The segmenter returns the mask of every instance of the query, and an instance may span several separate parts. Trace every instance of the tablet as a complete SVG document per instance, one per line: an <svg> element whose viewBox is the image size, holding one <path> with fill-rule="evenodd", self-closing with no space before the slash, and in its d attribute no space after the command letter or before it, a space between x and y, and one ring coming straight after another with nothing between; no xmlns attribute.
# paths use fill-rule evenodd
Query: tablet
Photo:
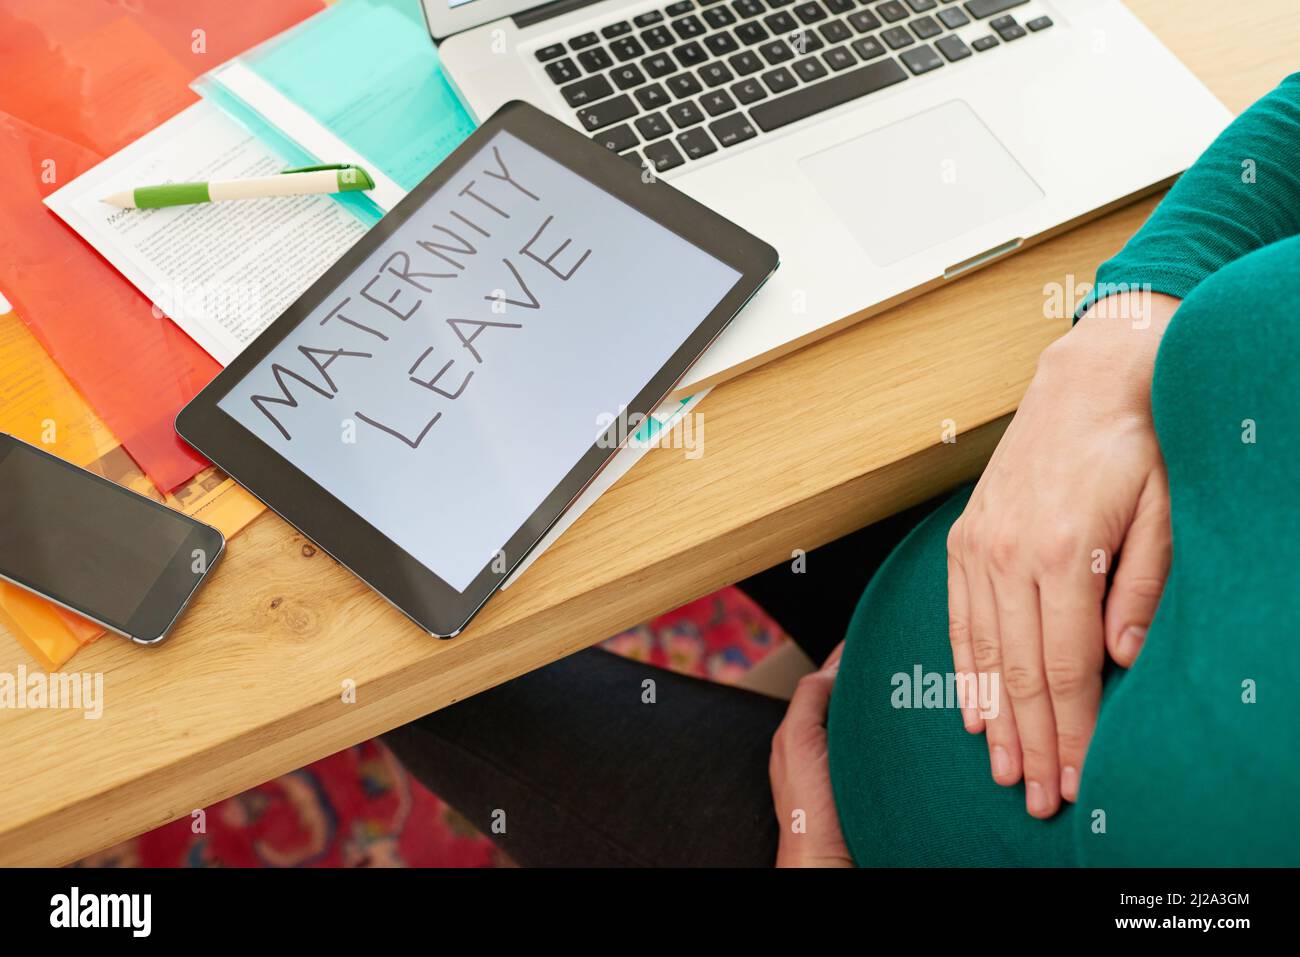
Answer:
<svg viewBox="0 0 1300 957"><path fill-rule="evenodd" d="M629 421L650 413L777 266L772 247L529 104L513 102L501 108L284 312L177 416L177 433L430 633L443 638L457 634L613 455Z"/></svg>

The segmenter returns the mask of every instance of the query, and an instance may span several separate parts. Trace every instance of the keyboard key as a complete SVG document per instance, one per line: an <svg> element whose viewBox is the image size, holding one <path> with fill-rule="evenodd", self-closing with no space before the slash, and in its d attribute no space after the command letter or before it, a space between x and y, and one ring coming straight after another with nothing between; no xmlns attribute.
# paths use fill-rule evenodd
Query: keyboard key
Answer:
<svg viewBox="0 0 1300 957"><path fill-rule="evenodd" d="M1015 17L1011 15L1003 15L995 18L989 22L989 27L997 32L1017 24Z"/></svg>
<svg viewBox="0 0 1300 957"><path fill-rule="evenodd" d="M680 129L686 128L702 122L705 118L703 113L695 103L687 99L667 108L666 113L675 125Z"/></svg>
<svg viewBox="0 0 1300 957"><path fill-rule="evenodd" d="M677 42L673 34L664 26L656 26L640 34L641 39L650 50L659 50L672 45Z"/></svg>
<svg viewBox="0 0 1300 957"><path fill-rule="evenodd" d="M1054 24L1050 17L1046 16L1039 16L1027 22L1026 27L1031 31L1036 32L1050 27Z"/></svg>
<svg viewBox="0 0 1300 957"><path fill-rule="evenodd" d="M635 125L637 130L645 140L653 140L671 133L672 127L662 113L655 112L641 117L635 120Z"/></svg>
<svg viewBox="0 0 1300 957"><path fill-rule="evenodd" d="M852 0L825 0L825 5L833 16L847 13L853 10L855 5Z"/></svg>
<svg viewBox="0 0 1300 957"><path fill-rule="evenodd" d="M899 57L912 73L918 75L929 72L943 65L945 61L928 45L922 45L914 49L905 51Z"/></svg>
<svg viewBox="0 0 1300 957"><path fill-rule="evenodd" d="M935 45L948 61L953 62L972 56L971 50L959 36L949 35L937 40Z"/></svg>
<svg viewBox="0 0 1300 957"><path fill-rule="evenodd" d="M774 10L787 5L793 2L793 0L767 0L768 7Z"/></svg>
<svg viewBox="0 0 1300 957"><path fill-rule="evenodd" d="M634 64L624 64L611 71L610 76L617 87L621 90L626 90L646 82L646 78L638 66Z"/></svg>
<svg viewBox="0 0 1300 957"><path fill-rule="evenodd" d="M690 96L701 92L703 88L698 79L690 73L683 73L668 79L665 82L670 91L680 98Z"/></svg>
<svg viewBox="0 0 1300 957"><path fill-rule="evenodd" d="M694 9L694 3L689 0L681 0L671 4L665 8L665 13L670 17L677 17L683 14L688 13Z"/></svg>
<svg viewBox="0 0 1300 957"><path fill-rule="evenodd" d="M673 51L674 55L683 68L689 68L709 60L708 55L700 44L694 41L687 43L677 47Z"/></svg>
<svg viewBox="0 0 1300 957"><path fill-rule="evenodd" d="M596 44L599 42L599 38L595 32L590 32L578 36L569 41L569 48L574 51L577 51Z"/></svg>
<svg viewBox="0 0 1300 957"><path fill-rule="evenodd" d="M767 97L767 92L758 80L753 78L743 80L730 88L732 93L741 105L747 105Z"/></svg>
<svg viewBox="0 0 1300 957"><path fill-rule="evenodd" d="M814 57L809 57L793 64L793 70L807 83L828 75L828 71L821 61Z"/></svg>
<svg viewBox="0 0 1300 957"><path fill-rule="evenodd" d="M865 33L878 28L882 25L881 22L874 13L863 9L852 14L847 18L850 24L860 33Z"/></svg>
<svg viewBox="0 0 1300 957"><path fill-rule="evenodd" d="M943 29L933 17L928 16L924 16L912 21L909 26L919 39L924 40L930 39L942 33Z"/></svg>
<svg viewBox="0 0 1300 957"><path fill-rule="evenodd" d="M933 9L938 5L937 0L907 0L907 2L914 12L921 13Z"/></svg>
<svg viewBox="0 0 1300 957"><path fill-rule="evenodd" d="M706 32L706 28L698 17L691 15L672 22L672 26L680 38L684 40L692 39Z"/></svg>
<svg viewBox="0 0 1300 957"><path fill-rule="evenodd" d="M624 94L579 110L577 115L584 128L594 131L635 116L638 111L630 97Z"/></svg>
<svg viewBox="0 0 1300 957"><path fill-rule="evenodd" d="M749 18L761 15L767 10L760 0L734 0L732 7L740 18Z"/></svg>
<svg viewBox="0 0 1300 957"><path fill-rule="evenodd" d="M700 101L702 106L709 115L714 117L736 109L736 103L725 90L714 90L701 97Z"/></svg>
<svg viewBox="0 0 1300 957"><path fill-rule="evenodd" d="M1002 40L1008 42L1026 36L1026 30L1018 24L1013 23L1002 29L997 31Z"/></svg>
<svg viewBox="0 0 1300 957"><path fill-rule="evenodd" d="M560 56L564 54L566 48L561 44L552 44L541 48L536 51L535 55L538 60L544 62Z"/></svg>
<svg viewBox="0 0 1300 957"><path fill-rule="evenodd" d="M762 79L769 89L775 94L783 93L797 86L795 78L785 67L762 74Z"/></svg>
<svg viewBox="0 0 1300 957"><path fill-rule="evenodd" d="M783 41L778 39L762 45L757 49L767 63L774 66L794 58L794 54L790 47Z"/></svg>
<svg viewBox="0 0 1300 957"><path fill-rule="evenodd" d="M888 58L841 73L825 81L801 88L784 96L758 103L750 108L751 119L763 132L779 128L906 80L908 75L893 58Z"/></svg>
<svg viewBox="0 0 1300 957"><path fill-rule="evenodd" d="M653 166L656 171L661 173L683 165L685 161L675 146L668 140L663 140L648 145L643 148L644 156Z"/></svg>
<svg viewBox="0 0 1300 957"><path fill-rule="evenodd" d="M662 13L658 11L649 11L633 18L633 24L639 28L643 28L651 26L662 21L664 17Z"/></svg>
<svg viewBox="0 0 1300 957"><path fill-rule="evenodd" d="M648 57L641 62L642 67L649 76L655 78L661 78L676 71L678 66L667 53L657 53Z"/></svg>
<svg viewBox="0 0 1300 957"><path fill-rule="evenodd" d="M638 140L635 134L627 124L623 124L596 134L592 137L594 141L614 152L619 153L636 145Z"/></svg>
<svg viewBox="0 0 1300 957"><path fill-rule="evenodd" d="M799 29L799 24L789 12L780 11L766 17L763 21L768 30L775 36L779 36L791 33Z"/></svg>
<svg viewBox="0 0 1300 957"><path fill-rule="evenodd" d="M908 11L899 0L886 0L886 2L880 4L876 9L876 13L887 22L893 23L906 18L910 15Z"/></svg>
<svg viewBox="0 0 1300 957"><path fill-rule="evenodd" d="M968 13L976 19L982 19L1005 11L1028 2L1028 0L967 0L965 6Z"/></svg>
<svg viewBox="0 0 1300 957"><path fill-rule="evenodd" d="M697 72L707 87L715 87L731 81L735 78L725 64L720 62L713 62L700 67Z"/></svg>
<svg viewBox="0 0 1300 957"><path fill-rule="evenodd" d="M709 125L709 129L723 147L730 147L758 135L752 123L741 113L715 121Z"/></svg>
<svg viewBox="0 0 1300 957"><path fill-rule="evenodd" d="M797 57L822 49L826 45L818 33L808 30L802 30L789 36L787 41Z"/></svg>
<svg viewBox="0 0 1300 957"><path fill-rule="evenodd" d="M868 61L885 54L886 49L875 36L865 37L854 40L851 45L854 50L862 60Z"/></svg>
<svg viewBox="0 0 1300 957"><path fill-rule="evenodd" d="M613 61L607 52L603 48L597 47L579 53L577 57L578 61L588 73L598 73L613 65Z"/></svg>
<svg viewBox="0 0 1300 957"><path fill-rule="evenodd" d="M730 58L729 62L736 73L741 76L745 76L761 70L763 66L761 59L751 51L745 51Z"/></svg>
<svg viewBox="0 0 1300 957"><path fill-rule="evenodd" d="M726 30L711 35L705 38L704 43L711 53L720 57L740 49L740 45L732 34Z"/></svg>
<svg viewBox="0 0 1300 957"><path fill-rule="evenodd" d="M546 64L545 70L555 84L563 84L578 79L581 74L576 65L571 59L566 58Z"/></svg>
<svg viewBox="0 0 1300 957"><path fill-rule="evenodd" d="M698 159L713 153L717 151L717 147L704 129L695 129L679 133L676 137L678 145L689 159Z"/></svg>
<svg viewBox="0 0 1300 957"><path fill-rule="evenodd" d="M736 36L745 44L750 45L764 41L768 38L768 34L761 24L754 22L746 22L736 27L735 32Z"/></svg>
<svg viewBox="0 0 1300 957"><path fill-rule="evenodd" d="M630 24L626 21L622 21L605 27L600 31L601 35L607 39L612 39L630 33L632 28Z"/></svg>
<svg viewBox="0 0 1300 957"><path fill-rule="evenodd" d="M708 24L716 29L720 29L736 22L736 15L728 8L724 6L711 8L703 12L702 17Z"/></svg>
<svg viewBox="0 0 1300 957"><path fill-rule="evenodd" d="M639 169L643 167L644 162L638 151L634 150L630 150L620 154L620 158L626 161L631 165Z"/></svg>
<svg viewBox="0 0 1300 957"><path fill-rule="evenodd" d="M916 42L911 33L902 27L895 27L885 30L881 35L882 39L888 44L891 49L896 50L913 44Z"/></svg>
<svg viewBox="0 0 1300 957"><path fill-rule="evenodd" d="M608 80L602 75L590 76L570 85L561 88L560 92L570 106L576 108L593 101L612 94L614 91Z"/></svg>
<svg viewBox="0 0 1300 957"><path fill-rule="evenodd" d="M950 29L957 29L971 22L969 18L960 7L951 7L942 10L938 13L938 17L941 22Z"/></svg>
<svg viewBox="0 0 1300 957"><path fill-rule="evenodd" d="M974 51L983 52L999 45L999 41L996 37L989 35L974 40L972 44Z"/></svg>
<svg viewBox="0 0 1300 957"><path fill-rule="evenodd" d="M846 47L840 46L826 51L822 56L823 60L836 72L846 69L855 65L857 61L853 55Z"/></svg>
<svg viewBox="0 0 1300 957"><path fill-rule="evenodd" d="M793 8L795 14L803 24L812 24L820 21L826 19L828 15L824 9L817 3L810 0Z"/></svg>
<svg viewBox="0 0 1300 957"><path fill-rule="evenodd" d="M646 50L636 38L630 36L617 39L610 43L610 49L621 63L644 55Z"/></svg>
<svg viewBox="0 0 1300 957"><path fill-rule="evenodd" d="M849 27L839 20L833 20L820 26L818 30L828 43L840 43L849 39L853 34Z"/></svg>
<svg viewBox="0 0 1300 957"><path fill-rule="evenodd" d="M637 90L633 95L644 110L653 110L665 106L672 100L660 84L654 83Z"/></svg>

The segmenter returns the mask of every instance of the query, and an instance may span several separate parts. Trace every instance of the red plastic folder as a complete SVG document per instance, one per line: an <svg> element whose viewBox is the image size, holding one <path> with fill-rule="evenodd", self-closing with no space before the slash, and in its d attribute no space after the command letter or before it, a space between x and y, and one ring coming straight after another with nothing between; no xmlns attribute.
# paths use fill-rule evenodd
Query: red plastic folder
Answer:
<svg viewBox="0 0 1300 957"><path fill-rule="evenodd" d="M198 75L322 9L318 0L188 0L0 0L0 173L7 188L0 192L0 287L41 342L160 490L170 492L207 464L175 436L172 424L176 412L218 372L218 365L41 203L44 197L196 100L187 84Z"/></svg>

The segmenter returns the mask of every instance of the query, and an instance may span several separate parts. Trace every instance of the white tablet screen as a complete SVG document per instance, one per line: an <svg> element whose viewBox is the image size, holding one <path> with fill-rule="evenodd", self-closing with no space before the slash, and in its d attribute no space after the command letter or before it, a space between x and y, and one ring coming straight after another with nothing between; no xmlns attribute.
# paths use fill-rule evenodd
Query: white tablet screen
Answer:
<svg viewBox="0 0 1300 957"><path fill-rule="evenodd" d="M506 132L499 132L218 403L220 408L456 590L463 591L578 462L623 406L629 404L738 281L741 274Z"/></svg>

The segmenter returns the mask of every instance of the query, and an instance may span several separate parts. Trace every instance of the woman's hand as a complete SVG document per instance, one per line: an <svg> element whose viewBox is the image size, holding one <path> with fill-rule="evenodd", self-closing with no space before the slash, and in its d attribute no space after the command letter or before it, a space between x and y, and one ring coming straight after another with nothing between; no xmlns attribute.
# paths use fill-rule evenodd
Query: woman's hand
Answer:
<svg viewBox="0 0 1300 957"><path fill-rule="evenodd" d="M1064 337L1044 351L1026 395L948 539L950 636L956 672L998 675L996 716L979 714L974 702L962 701L966 730L986 733L993 778L1007 787L1025 778L1027 811L1038 819L1052 816L1064 800L1076 800L1084 758L1097 718L1105 653L1127 668L1138 656L1171 563L1168 484L1152 421L1149 392L1159 339L1180 301L1165 296L1133 293L1104 298Z"/></svg>
<svg viewBox="0 0 1300 957"><path fill-rule="evenodd" d="M843 647L842 641L818 671L805 676L799 682L784 719L774 735L769 771L780 836L776 863L777 867L852 867L852 861L841 832L830 781L826 722L831 694Z"/></svg>

